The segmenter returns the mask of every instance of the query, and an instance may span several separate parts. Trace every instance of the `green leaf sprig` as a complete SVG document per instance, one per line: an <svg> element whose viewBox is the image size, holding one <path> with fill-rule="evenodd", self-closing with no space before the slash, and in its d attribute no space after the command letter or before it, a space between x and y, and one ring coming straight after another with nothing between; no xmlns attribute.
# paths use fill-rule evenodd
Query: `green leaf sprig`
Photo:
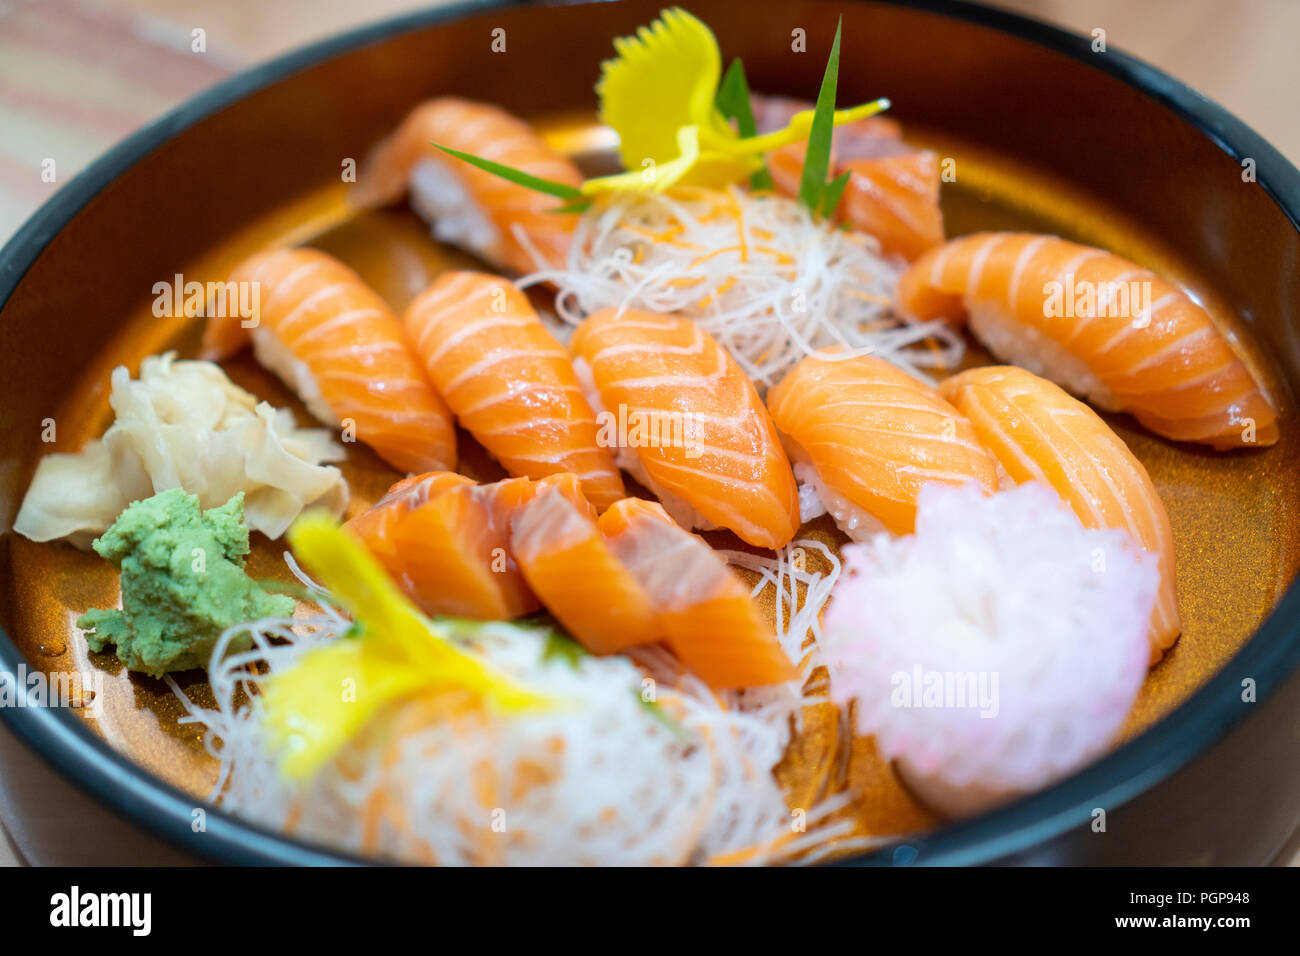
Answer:
<svg viewBox="0 0 1300 956"><path fill-rule="evenodd" d="M842 17L837 25L810 126L798 196L798 200L817 217L828 219L833 217L851 175L848 171L829 181L842 32ZM564 200L561 205L549 211L555 213L577 213L589 208L593 200L576 187L535 176L510 166L433 142L435 147L478 168L516 184ZM742 62L736 57L724 75L715 97L716 108L726 118L735 122L741 137L750 138L757 135L750 90ZM761 167L750 176L750 187L756 190L773 190L775 186L765 160ZM870 104L878 111L890 108L889 100L882 98Z"/></svg>
<svg viewBox="0 0 1300 956"><path fill-rule="evenodd" d="M752 99L742 61L736 57L725 73L716 97L716 106L723 116L736 122L740 136L747 138L757 135L757 128L752 109ZM755 190L774 190L774 183L764 159L762 168L750 176L750 187Z"/></svg>
<svg viewBox="0 0 1300 956"><path fill-rule="evenodd" d="M816 103L808 140L799 191L800 201L815 214L827 218L833 215L850 176L847 172L828 183L834 126L833 126L840 56L842 17L837 27Z"/></svg>
<svg viewBox="0 0 1300 956"><path fill-rule="evenodd" d="M539 177L501 163L435 143L430 143L436 148L476 167L506 180L536 191L565 200L563 205L551 211L556 213L567 212L581 212L591 205L591 199L583 195L579 189L570 185Z"/></svg>

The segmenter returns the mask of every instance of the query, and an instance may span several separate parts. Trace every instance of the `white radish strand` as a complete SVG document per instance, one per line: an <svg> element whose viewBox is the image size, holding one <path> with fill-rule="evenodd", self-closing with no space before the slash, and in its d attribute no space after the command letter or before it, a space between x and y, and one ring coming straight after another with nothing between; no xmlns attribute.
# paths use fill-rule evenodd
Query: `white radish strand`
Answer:
<svg viewBox="0 0 1300 956"><path fill-rule="evenodd" d="M736 697L715 694L694 676L675 673L671 655L659 651L658 665L643 669L625 657L543 657L544 639L537 630L506 624L485 626L470 649L543 694L575 703L519 718L474 712L454 720L427 720L397 731L421 705L420 699L392 705L315 778L300 785L284 775L266 726L259 686L269 677L293 667L304 651L340 637L351 623L334 612L302 618L265 620L230 629L217 642L208 677L217 706L202 708L170 682L188 712L181 722L204 725L204 746L221 764L212 798L236 815L347 851L416 862L549 864L566 863L635 864L781 861L815 849L846 832L839 822L827 822L837 805L816 806L808 814L809 833L791 837L791 818L771 769L782 759L802 700L793 689L739 707ZM482 793L470 784L477 768L489 768L498 781L498 807L484 805ZM654 684L661 719L641 699L646 673L666 675ZM368 831L366 820L378 793L390 810ZM230 640L244 631L253 636L251 649L229 655ZM496 810L504 811L505 830L492 830Z"/></svg>
<svg viewBox="0 0 1300 956"><path fill-rule="evenodd" d="M539 260L539 270L519 280L521 288L547 282L556 288L555 308L560 320L575 325L599 308L636 309L691 317L724 346L762 391L779 381L797 361L817 350L839 346L844 357L875 353L927 381L924 368L957 368L965 351L962 336L943 321L908 323L892 309L900 265L882 255L874 238L816 220L794 199L728 190L683 190L670 194L622 193L599 201L580 216L564 267L558 269Z"/></svg>
<svg viewBox="0 0 1300 956"><path fill-rule="evenodd" d="M822 662L819 640L821 636L820 616L841 573L841 561L828 546L814 539L798 539L769 557L745 551L719 550L719 554L732 565L755 573L759 576L751 594L757 599L769 586L774 588L776 635L788 657L799 664L805 681ZM824 574L807 569L809 550L818 553L828 568ZM826 687L811 688L804 686L803 702L826 698ZM744 692L751 695L762 689L752 689Z"/></svg>
<svg viewBox="0 0 1300 956"><path fill-rule="evenodd" d="M912 792L950 816L970 815L1055 782L1103 753L1121 729L1148 671L1150 613L1159 584L1159 562L1121 530L1085 528L1051 488L1033 481L987 497L974 485L955 487L935 482L921 490L914 534L898 537L886 533L843 549L846 571L826 619L825 649L835 701L846 708L853 700L857 733L874 735L881 757L893 761Z"/></svg>
<svg viewBox="0 0 1300 956"><path fill-rule="evenodd" d="M566 660L540 660L540 634L512 625L488 626L474 647L496 666L550 695L583 701L582 707L530 719L426 724L385 750L371 738L352 742L337 762L304 787L284 777L264 725L259 688L264 679L294 666L303 651L339 637L352 623L328 603L330 596L285 553L291 572L322 602L322 612L305 618L265 620L226 631L214 649L209 680L217 707L200 708L169 680L188 713L180 722L204 725L204 748L220 762L213 798L233 813L343 850L417 862L738 863L806 862L879 845L884 838L853 836L854 821L837 816L851 800L842 792L808 809L805 833L792 833L789 813L774 774L808 703L826 699L827 688L790 685L714 693L662 647L639 648L633 660L583 657L576 668ZM818 540L802 539L769 557L739 551L722 553L732 564L758 574L754 595L776 587L776 629L783 647L807 677L818 664L819 615L841 571L837 556ZM472 768L489 763L505 786L544 766L546 779L505 810L510 838L493 839L484 823L492 811L466 783ZM364 810L378 791L396 804L403 828L386 827L367 841ZM646 710L637 698L651 676L659 709L676 723L677 732ZM371 727L380 742L404 714L399 706ZM254 641L248 652L229 654L230 641L246 629ZM807 569L807 548L820 553L829 570L824 574Z"/></svg>
<svg viewBox="0 0 1300 956"><path fill-rule="evenodd" d="M775 590L776 631L783 648L793 660L801 661L802 684L798 710L790 717L796 733L801 731L805 706L830 701L830 682L824 675L814 682L810 677L826 664L821 616L844 569L836 552L815 538L797 539L770 557L743 551L720 551L732 566L756 573L760 577L752 592L756 599L772 586ZM866 835L859 833L855 815L842 813L860 798L846 783L848 750L840 750L840 766L832 772L831 794L820 798L809 815L809 833L795 841L785 837L779 847L769 847L746 862L759 863L776 858L799 865L810 865L824 860L872 850L897 840L899 835ZM738 707L769 708L771 688L752 688L733 692ZM853 734L846 707L839 714L840 733L846 737ZM811 551L819 555L826 568L824 572L810 570Z"/></svg>

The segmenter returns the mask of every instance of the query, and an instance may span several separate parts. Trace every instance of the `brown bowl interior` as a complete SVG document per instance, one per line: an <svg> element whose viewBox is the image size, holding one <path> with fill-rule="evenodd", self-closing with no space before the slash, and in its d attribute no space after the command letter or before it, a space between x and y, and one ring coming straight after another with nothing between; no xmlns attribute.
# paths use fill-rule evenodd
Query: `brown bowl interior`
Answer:
<svg viewBox="0 0 1300 956"><path fill-rule="evenodd" d="M1300 380L1300 342L1287 314L1300 299L1300 249L1295 228L1258 184L1243 181L1241 165L1189 124L1092 66L981 26L892 6L705 1L691 5L721 36L725 57L742 56L755 89L805 96L815 93L837 14L845 17L840 102L889 96L910 140L956 160L957 179L944 190L949 235L984 229L1046 230L1111 249L1187 285L1240 341L1283 407L1283 441L1269 450L1222 455L1158 440L1121 415L1110 420L1152 473L1174 523L1184 637L1148 680L1125 735L1145 728L1183 701L1246 642L1294 576L1300 547L1295 517L1300 500L1300 440L1288 426L1294 407L1290 384ZM557 143L592 143L592 84L611 39L654 17L659 4L636 1L571 8L515 8L399 35L308 67L219 111L161 145L105 187L45 248L0 314L0 529L8 529L38 456L53 449L41 440L46 418L57 422L57 449L72 450L108 425L107 382L112 367L169 347L192 352L198 331L192 322L152 316L153 285L178 273L202 281L221 278L238 258L270 242L310 242L348 260L399 309L439 270L473 261L430 242L422 225L404 208L351 217L340 173L420 99L449 92L492 101L538 120ZM109 742L155 773L199 798L213 780L213 766L164 685L126 674L108 655L89 655L72 622L80 611L116 600L116 576L96 558L62 545L37 545L6 533L0 540L0 622L32 663L48 669L99 667L106 671L104 716L88 723ZM850 755L866 830L901 833L934 823L861 741ZM357 508L378 496L396 475L362 448L346 465ZM233 378L276 404L295 404L286 391L246 356L228 365ZM808 782L837 746L830 723L792 758ZM262 541L254 558L254 573L276 574L281 547ZM491 30L507 29L507 53L491 52ZM791 30L806 30L808 54L791 50ZM471 453L471 467L491 477L491 463ZM202 696L201 679L183 682Z"/></svg>

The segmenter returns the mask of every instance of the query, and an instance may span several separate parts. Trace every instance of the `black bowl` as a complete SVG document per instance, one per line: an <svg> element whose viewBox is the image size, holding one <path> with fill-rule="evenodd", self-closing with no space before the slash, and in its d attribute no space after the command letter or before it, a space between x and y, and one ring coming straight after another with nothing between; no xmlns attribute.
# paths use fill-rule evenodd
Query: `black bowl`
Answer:
<svg viewBox="0 0 1300 956"><path fill-rule="evenodd" d="M338 156L359 156L415 102L437 91L500 102L526 115L591 105L591 82L612 38L654 18L660 0L557 7L477 1L410 15L349 32L245 72L202 94L120 144L55 194L0 252L0 381L9 415L0 415L0 514L12 519L36 448L30 425L70 373L87 365L106 331L95 317L130 307L128 289L141 289L272 204L338 178ZM852 40L846 45L841 88L888 92L906 120L978 141L995 137L1001 149L1136 213L1215 285L1231 290L1233 305L1270 347L1284 380L1300 384L1300 336L1288 310L1300 300L1300 173L1247 126L1187 87L1122 52L1093 53L1090 40L1014 15L959 2L785 3L775 0L698 0L691 9L719 29L728 53L743 55L754 87L815 89L822 62L811 56L797 69L772 52L794 26L828 31L842 12L847 38L886 38L866 53ZM850 862L991 863L1256 864L1272 859L1300 819L1300 590L1292 585L1243 650L1172 713L1097 763L1051 788L984 816L908 840L915 853L888 847ZM204 833L192 829L193 800L122 757L64 709L6 708L0 714L17 737L101 804L194 857L230 863L336 864L360 862L208 810ZM1255 160L1259 190L1230 192L1208 173L1235 169L1246 158ZM24 659L12 640L0 633L0 665L14 673ZM510 58L490 61L490 31L506 28ZM0 547L0 581L10 577L8 535ZM1094 810L1106 810L1106 837L1094 831ZM46 315L64 321L54 348ZM1244 681L1254 682L1255 702L1243 703ZM518 82L528 69L545 82Z"/></svg>

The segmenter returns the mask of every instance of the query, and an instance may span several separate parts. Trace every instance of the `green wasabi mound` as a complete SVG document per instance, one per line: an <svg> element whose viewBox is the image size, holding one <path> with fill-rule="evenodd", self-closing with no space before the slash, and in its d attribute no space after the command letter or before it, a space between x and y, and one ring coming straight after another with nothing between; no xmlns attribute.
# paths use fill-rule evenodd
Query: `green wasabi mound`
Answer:
<svg viewBox="0 0 1300 956"><path fill-rule="evenodd" d="M242 491L221 506L202 512L197 497L177 487L129 505L104 534L93 542L94 551L119 568L123 609L91 609L78 619L94 652L113 644L117 656L129 669L158 677L168 672L207 667L216 638L229 626L265 617L290 617L295 606L292 597L268 593L245 573L244 566L249 550L249 531L244 521ZM246 650L251 644L251 636L242 635L231 642L231 651Z"/></svg>

